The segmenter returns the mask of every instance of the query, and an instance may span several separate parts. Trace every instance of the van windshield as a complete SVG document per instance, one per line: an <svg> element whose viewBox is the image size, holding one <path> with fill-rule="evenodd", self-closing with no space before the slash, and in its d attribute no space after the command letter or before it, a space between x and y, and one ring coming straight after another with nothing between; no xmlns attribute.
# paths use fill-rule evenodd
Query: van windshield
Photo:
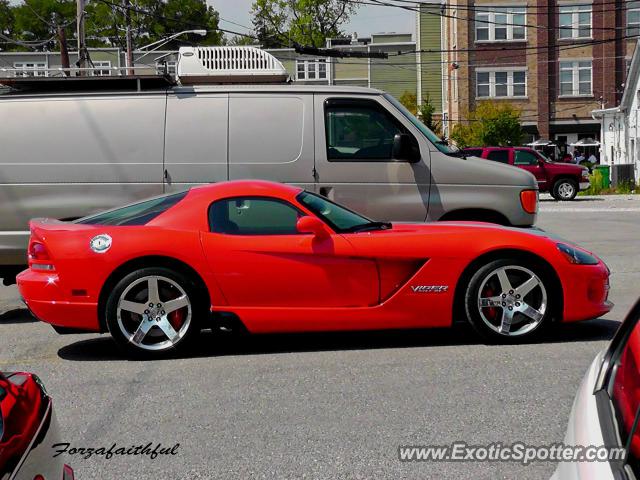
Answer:
<svg viewBox="0 0 640 480"><path fill-rule="evenodd" d="M459 150L455 147L448 145L447 142L439 137L414 116L407 108L394 97L388 93L384 93L384 97L394 105L416 128L418 128L429 141L434 144L439 151L448 155L457 153Z"/></svg>

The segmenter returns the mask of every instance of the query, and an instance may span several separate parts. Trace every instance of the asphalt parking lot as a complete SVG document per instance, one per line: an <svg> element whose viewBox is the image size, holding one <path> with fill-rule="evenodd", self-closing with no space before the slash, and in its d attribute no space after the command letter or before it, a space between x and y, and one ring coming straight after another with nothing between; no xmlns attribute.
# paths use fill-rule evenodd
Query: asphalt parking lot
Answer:
<svg viewBox="0 0 640 480"><path fill-rule="evenodd" d="M107 335L58 335L49 327L33 320L18 302L15 288L0 287L0 370L30 370L41 376L55 401L64 441L78 447L128 446L156 442L169 446L181 443L176 455L152 459L136 457L92 458L67 457L79 479L340 478L436 478L537 479L550 477L555 464L537 463L527 466L511 463L400 463L397 451L399 445L441 445L456 441L482 445L494 442L545 445L562 441L575 391L591 360L605 345L640 292L640 196L584 198L568 203L558 203L545 196L542 200L538 226L577 242L601 256L612 270L611 297L617 306L603 319L563 326L542 343L511 346L486 346L467 330L429 330L401 332L262 336L239 341L222 336L204 336L196 352L188 358L150 362L125 360Z"/></svg>

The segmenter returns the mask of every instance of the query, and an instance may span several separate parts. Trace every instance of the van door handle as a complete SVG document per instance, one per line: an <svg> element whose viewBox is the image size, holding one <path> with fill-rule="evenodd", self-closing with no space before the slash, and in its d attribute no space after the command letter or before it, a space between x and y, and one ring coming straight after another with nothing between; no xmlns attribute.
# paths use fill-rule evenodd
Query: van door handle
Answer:
<svg viewBox="0 0 640 480"><path fill-rule="evenodd" d="M168 170L169 169L164 169L164 181L168 183L170 183L170 176Z"/></svg>

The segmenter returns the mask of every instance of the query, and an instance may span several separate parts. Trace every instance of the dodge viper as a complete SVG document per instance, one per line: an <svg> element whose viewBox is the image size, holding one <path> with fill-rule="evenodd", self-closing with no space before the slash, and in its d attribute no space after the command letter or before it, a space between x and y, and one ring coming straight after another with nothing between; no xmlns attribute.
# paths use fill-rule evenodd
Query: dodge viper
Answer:
<svg viewBox="0 0 640 480"><path fill-rule="evenodd" d="M312 192L297 187L262 181L233 181L193 188L185 192L170 194L70 222L44 219L30 221L29 268L18 276L18 286L25 303L36 317L53 325L58 332L109 332L120 346L130 353L156 357L170 351L186 349L201 329L232 317L250 333L443 327L465 318L489 342L515 342L538 335L558 320L568 322L593 318L608 312L609 269L592 253L542 232L471 222L444 222L428 224L393 224L369 219Z"/></svg>

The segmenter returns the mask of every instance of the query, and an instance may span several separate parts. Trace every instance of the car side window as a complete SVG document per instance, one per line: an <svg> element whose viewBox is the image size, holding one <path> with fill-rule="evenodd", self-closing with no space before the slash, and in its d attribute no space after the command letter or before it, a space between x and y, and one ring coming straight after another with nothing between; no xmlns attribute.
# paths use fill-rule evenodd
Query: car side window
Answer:
<svg viewBox="0 0 640 480"><path fill-rule="evenodd" d="M293 206L281 200L259 197L238 197L216 201L209 207L209 224L211 232L235 235L289 235L298 234L296 226L298 219L304 214Z"/></svg>
<svg viewBox="0 0 640 480"><path fill-rule="evenodd" d="M396 134L408 133L396 119L380 105L371 100L330 99L325 102L325 125L328 161L336 162L341 161L375 161L386 162L393 161L393 142Z"/></svg>
<svg viewBox="0 0 640 480"><path fill-rule="evenodd" d="M526 165L533 166L538 165L539 161L537 156L531 152L524 150L516 150L515 152L514 165Z"/></svg>
<svg viewBox="0 0 640 480"><path fill-rule="evenodd" d="M490 151L489 151L486 158L490 160L502 163L508 164L509 162L509 151L507 150L492 150Z"/></svg>

